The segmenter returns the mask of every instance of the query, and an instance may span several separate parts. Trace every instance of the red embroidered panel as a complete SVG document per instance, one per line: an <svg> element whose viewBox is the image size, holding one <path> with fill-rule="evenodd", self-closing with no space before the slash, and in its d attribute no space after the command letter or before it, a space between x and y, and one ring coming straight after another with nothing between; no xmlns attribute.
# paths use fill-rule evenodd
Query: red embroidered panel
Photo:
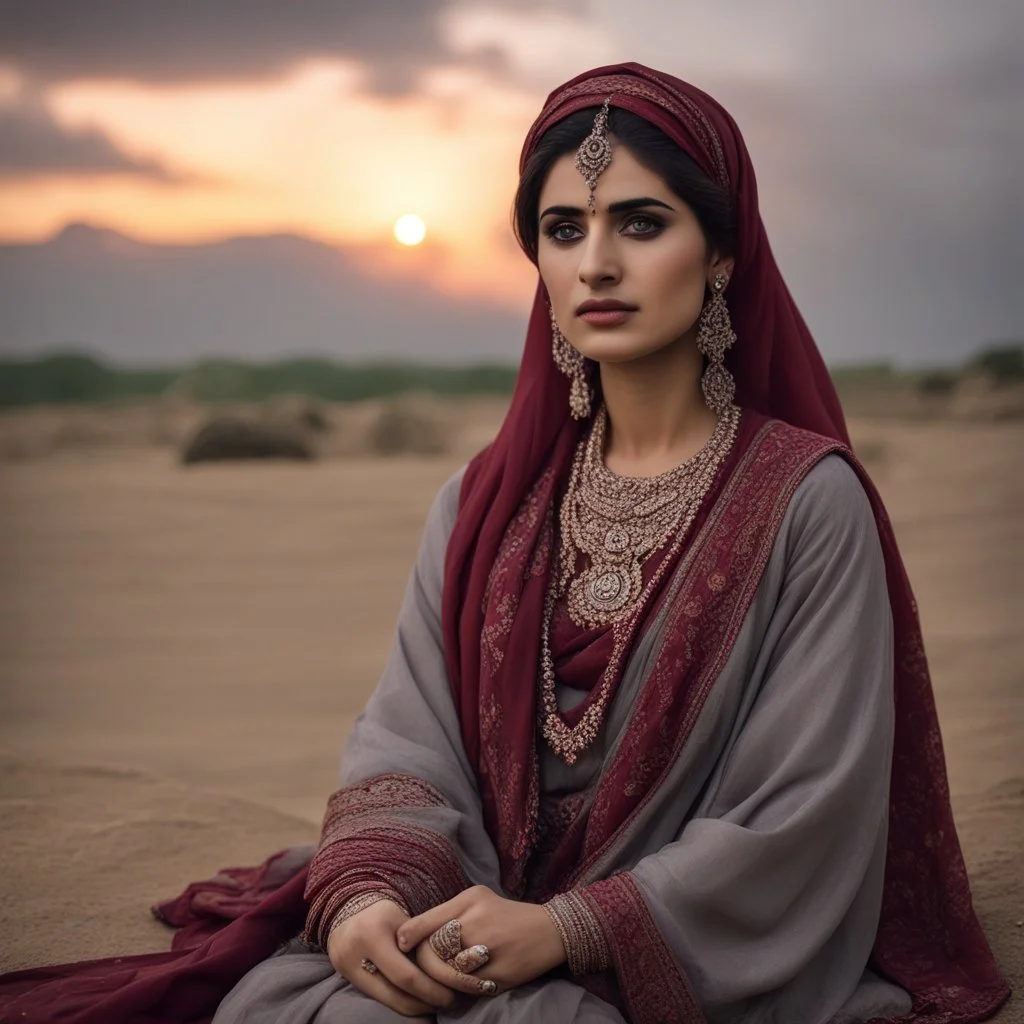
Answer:
<svg viewBox="0 0 1024 1024"><path fill-rule="evenodd" d="M619 990L627 1005L631 1024L706 1024L705 1018L688 980L671 950L664 941L642 895L630 875L623 873L588 886L582 894L600 921L604 935L616 937L611 950Z"/></svg>

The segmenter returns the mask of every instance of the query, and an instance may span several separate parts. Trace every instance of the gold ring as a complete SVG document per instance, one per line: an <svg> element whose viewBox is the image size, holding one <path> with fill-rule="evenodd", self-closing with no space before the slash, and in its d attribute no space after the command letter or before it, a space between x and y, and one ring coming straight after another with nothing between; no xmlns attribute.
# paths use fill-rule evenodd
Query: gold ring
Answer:
<svg viewBox="0 0 1024 1024"><path fill-rule="evenodd" d="M430 935L428 940L430 947L441 960L450 961L462 950L461 931L461 922L457 919L451 919Z"/></svg>
<svg viewBox="0 0 1024 1024"><path fill-rule="evenodd" d="M360 965L363 970L372 975L374 975L379 972L378 966L371 960L367 958L363 958Z"/></svg>

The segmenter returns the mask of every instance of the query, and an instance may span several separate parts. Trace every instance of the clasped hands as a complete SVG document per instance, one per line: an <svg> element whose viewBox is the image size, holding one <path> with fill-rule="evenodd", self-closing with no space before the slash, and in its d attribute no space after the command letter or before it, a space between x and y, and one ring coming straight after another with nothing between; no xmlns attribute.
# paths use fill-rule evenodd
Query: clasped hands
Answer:
<svg viewBox="0 0 1024 1024"><path fill-rule="evenodd" d="M543 906L505 899L484 886L476 886L412 919L394 902L381 899L331 931L327 952L333 967L360 991L405 1016L427 1015L452 1005L460 993L480 998L488 988L493 995L527 983L565 961L565 951L557 929ZM462 947L482 945L488 949L488 962L471 973L460 972L431 948L429 937L452 919L460 921ZM371 974L364 964L378 968ZM486 980L494 984L481 987Z"/></svg>

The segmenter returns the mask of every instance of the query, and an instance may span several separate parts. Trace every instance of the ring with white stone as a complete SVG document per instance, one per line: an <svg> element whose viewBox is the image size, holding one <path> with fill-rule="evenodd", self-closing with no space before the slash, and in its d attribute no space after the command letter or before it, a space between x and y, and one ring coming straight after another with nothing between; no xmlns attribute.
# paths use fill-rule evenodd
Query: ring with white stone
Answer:
<svg viewBox="0 0 1024 1024"><path fill-rule="evenodd" d="M489 958L489 951L487 945L477 944L462 950L449 962L452 967L461 973L471 973L488 962Z"/></svg>

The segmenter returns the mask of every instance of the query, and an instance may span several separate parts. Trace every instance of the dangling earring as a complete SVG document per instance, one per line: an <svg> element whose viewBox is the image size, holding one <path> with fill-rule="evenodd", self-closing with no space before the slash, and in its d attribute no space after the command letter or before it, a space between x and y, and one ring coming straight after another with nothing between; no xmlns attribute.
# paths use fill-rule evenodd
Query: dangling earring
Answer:
<svg viewBox="0 0 1024 1024"><path fill-rule="evenodd" d="M728 280L725 274L719 272L714 278L711 297L705 304L700 314L696 344L698 351L707 358L707 365L702 376L701 385L708 408L720 415L724 414L732 404L735 394L735 380L723 362L726 352L736 340L723 294Z"/></svg>
<svg viewBox="0 0 1024 1024"><path fill-rule="evenodd" d="M591 394L586 379L584 358L580 352L571 346L557 325L553 309L549 306L552 331L552 349L554 362L558 369L570 379L570 393L569 404L572 417L578 420L589 418L591 408Z"/></svg>

